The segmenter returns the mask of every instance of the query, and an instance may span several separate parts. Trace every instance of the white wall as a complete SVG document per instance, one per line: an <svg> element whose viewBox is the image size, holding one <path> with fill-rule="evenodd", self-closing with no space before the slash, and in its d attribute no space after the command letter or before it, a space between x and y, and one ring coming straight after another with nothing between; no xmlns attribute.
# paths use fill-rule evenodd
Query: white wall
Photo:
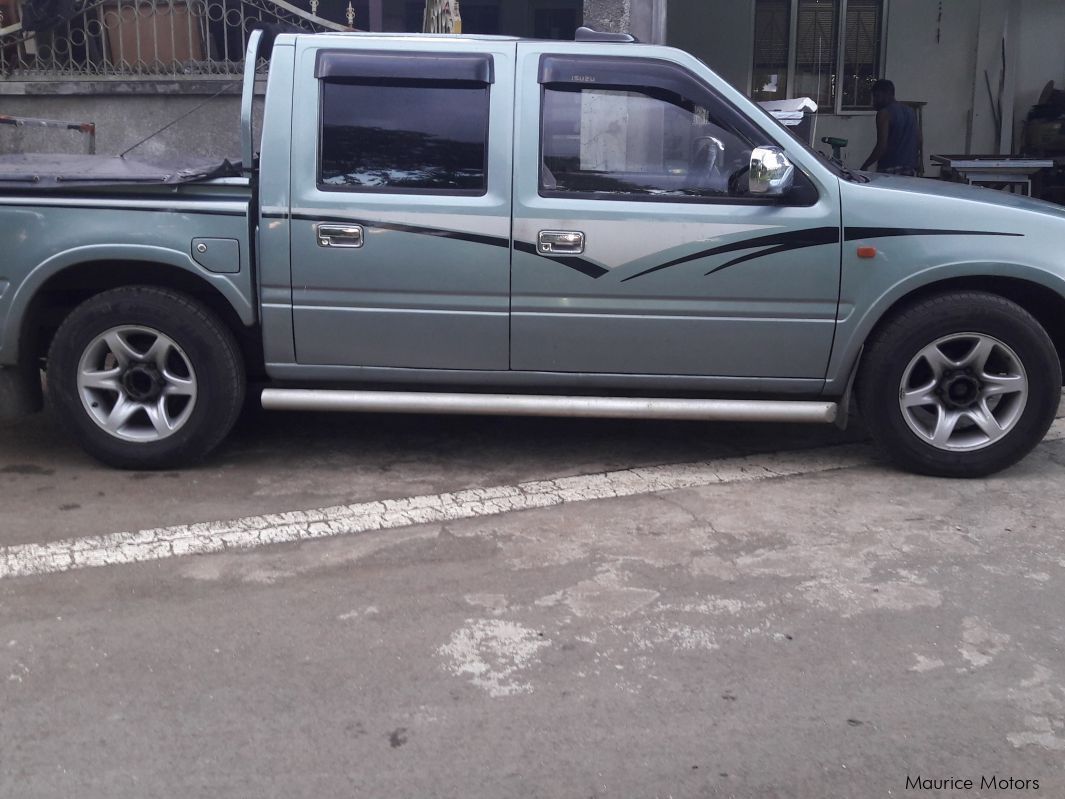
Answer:
<svg viewBox="0 0 1065 799"><path fill-rule="evenodd" d="M899 98L927 101L924 117L925 154L994 153L998 133L991 109L991 95L998 101L1002 63L1002 40L1006 40L1006 75L1001 102L1006 116L998 152L1019 151L1021 123L1048 79L1065 87L1065 2L1061 0L944 0L942 22L937 22L938 4L927 0L891 0L887 34L886 76L896 82ZM823 127L851 132L852 145L847 163L858 166L876 141L872 123L861 125L857 119L831 118ZM990 78L991 94L986 86Z"/></svg>
<svg viewBox="0 0 1065 799"><path fill-rule="evenodd" d="M926 175L935 173L927 159L932 153L949 154L964 152L968 136L970 109L972 104L981 0L944 0L942 16L940 21L938 3L930 0L890 0L886 31L885 76L896 84L897 97L902 100L926 102L923 117L925 164ZM845 161L850 167L859 168L875 145L875 114L866 112L842 116L826 115L819 120L818 136L829 135L848 139L850 144L845 153Z"/></svg>
<svg viewBox="0 0 1065 799"><path fill-rule="evenodd" d="M1007 80L1003 99L1008 115L1002 150L1009 151L1013 136L1047 80L1053 79L1065 89L1065 0L944 0L941 21L936 0L890 0L886 34L885 75L896 83L899 99L927 102L923 119L927 173L935 174L927 160L927 155L994 151L996 134L983 72L989 71L994 95L998 94L1002 36L1007 36ZM750 76L753 38L752 12L753 0L669 0L668 43L694 53L741 90L747 91ZM816 137L837 136L851 141L844 155L848 166L859 167L875 144L875 116L869 112L844 115L820 114Z"/></svg>
<svg viewBox="0 0 1065 799"><path fill-rule="evenodd" d="M977 53L976 49L981 18L981 0L944 0L941 20L938 3L927 0L890 0L887 24L885 76L895 82L898 99L926 102L923 117L925 164L926 174L931 168L927 158L931 154L951 154L965 152L968 137ZM858 167L876 143L873 119L868 117L860 138L862 145L851 155L850 164ZM986 2L1008 2L1008 0L982 0Z"/></svg>

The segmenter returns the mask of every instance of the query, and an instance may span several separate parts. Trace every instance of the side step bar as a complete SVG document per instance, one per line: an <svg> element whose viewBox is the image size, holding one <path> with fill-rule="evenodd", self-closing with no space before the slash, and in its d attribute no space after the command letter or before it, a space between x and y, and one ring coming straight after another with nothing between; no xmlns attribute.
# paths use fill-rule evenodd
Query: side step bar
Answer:
<svg viewBox="0 0 1065 799"><path fill-rule="evenodd" d="M800 401L648 398L505 394L443 393L389 391L295 389L267 388L262 391L261 400L263 409L399 413L423 413L657 419L763 422L831 423L836 420L838 408L835 402Z"/></svg>

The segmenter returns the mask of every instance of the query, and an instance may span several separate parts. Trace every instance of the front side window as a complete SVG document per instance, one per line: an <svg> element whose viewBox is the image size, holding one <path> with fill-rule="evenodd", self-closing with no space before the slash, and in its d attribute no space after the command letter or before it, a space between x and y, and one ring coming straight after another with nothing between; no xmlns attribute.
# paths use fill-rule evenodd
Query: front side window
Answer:
<svg viewBox="0 0 1065 799"><path fill-rule="evenodd" d="M872 109L871 86L880 75L884 14L887 0L756 0L754 48L752 76L752 97L759 101L806 97L814 99L825 113Z"/></svg>
<svg viewBox="0 0 1065 799"><path fill-rule="evenodd" d="M578 84L553 84L544 86L543 111L541 193L576 193L643 198L727 197L734 187L729 184L742 175L750 159L752 144L716 116L708 103L694 102L672 91L647 87L591 87Z"/></svg>
<svg viewBox="0 0 1065 799"><path fill-rule="evenodd" d="M319 184L322 188L385 192L484 194L488 187L486 162L489 112L489 85L482 83L459 81L425 81L393 80L368 82L323 80L322 85L321 155Z"/></svg>

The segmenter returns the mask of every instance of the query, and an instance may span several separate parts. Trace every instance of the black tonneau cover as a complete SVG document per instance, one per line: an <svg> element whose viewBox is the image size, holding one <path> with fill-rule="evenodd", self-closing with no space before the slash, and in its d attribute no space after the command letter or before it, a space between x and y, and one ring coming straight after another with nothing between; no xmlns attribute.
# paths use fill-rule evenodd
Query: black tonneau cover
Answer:
<svg viewBox="0 0 1065 799"><path fill-rule="evenodd" d="M198 161L136 160L116 156L71 154L15 154L0 156L0 189L27 189L54 190L58 188L133 185L173 185L223 177L232 177L241 175L239 162L211 160Z"/></svg>

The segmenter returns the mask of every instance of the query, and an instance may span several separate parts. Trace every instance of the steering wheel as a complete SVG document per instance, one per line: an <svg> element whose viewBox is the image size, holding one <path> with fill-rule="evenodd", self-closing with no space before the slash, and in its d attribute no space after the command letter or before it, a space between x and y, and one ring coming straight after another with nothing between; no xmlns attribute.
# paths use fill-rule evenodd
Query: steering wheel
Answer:
<svg viewBox="0 0 1065 799"><path fill-rule="evenodd" d="M731 173L728 178L728 191L730 195L736 195L745 194L746 190L741 190L740 185L740 181L750 172L750 163L748 162Z"/></svg>
<svg viewBox="0 0 1065 799"><path fill-rule="evenodd" d="M721 140L713 136L698 136L692 142L693 155L689 175L689 188L707 190L713 188L715 183L719 181L720 170L719 165L723 158L725 149Z"/></svg>

